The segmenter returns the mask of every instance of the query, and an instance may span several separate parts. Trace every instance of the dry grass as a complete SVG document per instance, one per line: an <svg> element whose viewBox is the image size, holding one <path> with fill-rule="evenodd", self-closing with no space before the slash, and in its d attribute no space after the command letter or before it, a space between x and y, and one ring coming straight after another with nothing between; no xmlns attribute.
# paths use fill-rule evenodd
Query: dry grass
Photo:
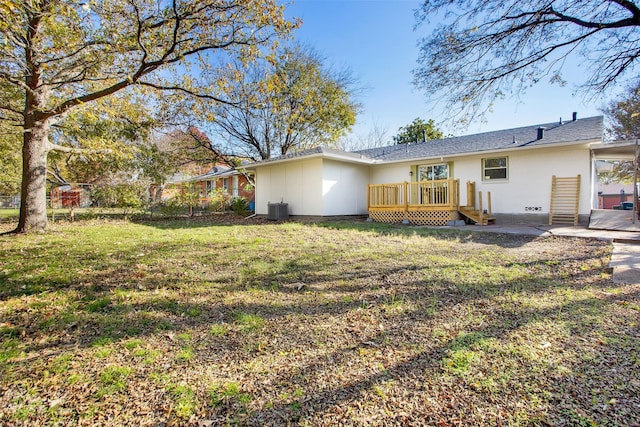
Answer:
<svg viewBox="0 0 640 427"><path fill-rule="evenodd" d="M245 222L210 223L205 220L143 223L97 222L54 226L47 234L0 238L0 425L480 425L640 425L640 286L614 285L607 268L611 245L587 239L543 238L356 223L317 224Z"/></svg>

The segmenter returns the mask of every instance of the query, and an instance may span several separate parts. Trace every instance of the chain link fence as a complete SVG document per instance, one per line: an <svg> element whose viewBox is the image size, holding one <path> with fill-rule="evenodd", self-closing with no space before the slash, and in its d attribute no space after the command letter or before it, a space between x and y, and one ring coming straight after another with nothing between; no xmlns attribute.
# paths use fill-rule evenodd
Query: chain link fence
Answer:
<svg viewBox="0 0 640 427"><path fill-rule="evenodd" d="M70 184L56 187L47 192L47 207L56 209L85 208L90 206L92 202L90 195L91 185L87 184ZM19 194L2 194L0 191L0 209L20 209L21 198Z"/></svg>
<svg viewBox="0 0 640 427"><path fill-rule="evenodd" d="M0 209L16 209L20 207L20 190L19 192L20 185L20 181L6 180L0 180Z"/></svg>
<svg viewBox="0 0 640 427"><path fill-rule="evenodd" d="M20 196L18 195L0 195L0 209L18 209L20 206Z"/></svg>

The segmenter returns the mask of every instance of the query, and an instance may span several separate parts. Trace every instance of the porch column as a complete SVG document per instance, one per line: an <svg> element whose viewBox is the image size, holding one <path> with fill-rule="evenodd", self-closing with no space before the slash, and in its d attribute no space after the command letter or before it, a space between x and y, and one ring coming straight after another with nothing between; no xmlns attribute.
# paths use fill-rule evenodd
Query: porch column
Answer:
<svg viewBox="0 0 640 427"><path fill-rule="evenodd" d="M592 152L591 159L591 209L599 209L598 202L598 173L596 167L596 161L595 156Z"/></svg>

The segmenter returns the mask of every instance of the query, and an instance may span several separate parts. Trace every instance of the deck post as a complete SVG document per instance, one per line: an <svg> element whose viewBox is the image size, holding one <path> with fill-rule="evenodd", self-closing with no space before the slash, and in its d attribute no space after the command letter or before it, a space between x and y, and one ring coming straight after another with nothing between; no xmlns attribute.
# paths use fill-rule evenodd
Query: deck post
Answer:
<svg viewBox="0 0 640 427"><path fill-rule="evenodd" d="M454 210L458 210L459 206L459 180L457 179L451 179L451 184L450 182L451 187L450 194L452 197L450 200L450 210L452 211Z"/></svg>
<svg viewBox="0 0 640 427"><path fill-rule="evenodd" d="M491 192L487 192L488 202L488 214L491 218L492 214L491 199Z"/></svg>
<svg viewBox="0 0 640 427"><path fill-rule="evenodd" d="M467 207L470 207L472 210L475 209L475 182L467 181Z"/></svg>
<svg viewBox="0 0 640 427"><path fill-rule="evenodd" d="M404 198L403 203L404 207L403 222L409 223L408 212L408 197L409 185L407 181L405 181L404 184Z"/></svg>
<svg viewBox="0 0 640 427"><path fill-rule="evenodd" d="M480 224L484 224L484 215L483 206L482 195L482 191L480 191L478 192L479 200L479 222Z"/></svg>

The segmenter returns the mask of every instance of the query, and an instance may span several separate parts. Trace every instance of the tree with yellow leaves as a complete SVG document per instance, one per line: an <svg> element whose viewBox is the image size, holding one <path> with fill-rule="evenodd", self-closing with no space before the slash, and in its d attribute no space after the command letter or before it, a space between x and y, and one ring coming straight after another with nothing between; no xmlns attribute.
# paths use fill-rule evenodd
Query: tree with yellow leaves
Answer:
<svg viewBox="0 0 640 427"><path fill-rule="evenodd" d="M274 0L181 1L177 0L89 0L83 1L41 0L0 0L0 92L10 92L16 96L0 96L0 120L22 131L22 176L20 217L16 232L22 233L45 228L47 224L46 207L47 155L54 150L71 152L80 148L51 141L51 129L75 110L82 109L94 102L124 91L149 92L164 92L174 96L191 96L222 103L227 102L219 86L199 77L234 58L246 63L268 53L279 37L287 35L296 24L283 18L283 7ZM172 98L164 96L158 102Z"/></svg>
<svg viewBox="0 0 640 427"><path fill-rule="evenodd" d="M294 45L281 49L277 55L269 61L256 61L244 73L242 64L236 64L223 70L219 80L234 82L225 88L228 98L235 101L231 103L217 103L209 108L204 102L201 106L207 108L204 112L213 114L212 125L222 141L227 141L226 146L216 148L220 151L233 153L241 157L256 160L264 160L321 145L334 146L354 125L361 105L355 100L358 91L357 82L348 69L335 70L327 66L320 54L310 47Z"/></svg>

